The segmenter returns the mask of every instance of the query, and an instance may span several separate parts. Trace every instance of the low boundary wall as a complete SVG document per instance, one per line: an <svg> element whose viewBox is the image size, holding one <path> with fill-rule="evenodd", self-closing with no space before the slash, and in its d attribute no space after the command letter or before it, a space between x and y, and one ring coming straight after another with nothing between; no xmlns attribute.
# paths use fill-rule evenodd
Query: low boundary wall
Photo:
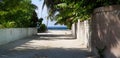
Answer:
<svg viewBox="0 0 120 58"><path fill-rule="evenodd" d="M9 42L13 41L27 37L34 35L38 34L37 33L37 29L35 28L8 28L4 29L0 29L0 45L5 44Z"/></svg>

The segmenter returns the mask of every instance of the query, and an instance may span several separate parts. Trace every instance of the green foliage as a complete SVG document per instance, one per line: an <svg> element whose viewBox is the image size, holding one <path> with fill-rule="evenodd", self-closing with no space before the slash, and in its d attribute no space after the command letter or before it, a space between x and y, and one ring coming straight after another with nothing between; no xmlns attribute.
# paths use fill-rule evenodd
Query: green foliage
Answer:
<svg viewBox="0 0 120 58"><path fill-rule="evenodd" d="M44 5L46 2L46 4L49 9L48 12L49 10L49 16L48 17L52 18L50 19L54 19L58 22L56 23L64 24L68 26L75 22L77 22L80 18L81 21L88 20L90 19L94 9L98 7L112 5L119 5L120 4L120 0L58 0L60 1L56 0L45 0ZM55 15L57 11L58 12L60 12L56 15Z"/></svg>
<svg viewBox="0 0 120 58"><path fill-rule="evenodd" d="M39 20L37 16L37 13L34 11L32 15L32 17L30 21L31 23L30 27L36 27L38 20Z"/></svg>
<svg viewBox="0 0 120 58"><path fill-rule="evenodd" d="M44 32L48 29L47 28L45 24L41 24L40 27L40 29L38 29L38 32Z"/></svg>
<svg viewBox="0 0 120 58"><path fill-rule="evenodd" d="M16 23L13 21L9 21L7 22L3 22L2 25L6 28L11 28L16 27ZM3 28L2 26L1 28Z"/></svg>
<svg viewBox="0 0 120 58"><path fill-rule="evenodd" d="M2 25L0 25L0 29L2 28L6 28Z"/></svg>
<svg viewBox="0 0 120 58"><path fill-rule="evenodd" d="M35 22L34 23L32 17L34 12L34 11L36 8L36 6L32 4L31 5L31 0L11 0L13 1L9 0L2 0L2 2L0 2L0 26L3 26L0 28L5 28L20 27L34 27L32 26Z"/></svg>
<svg viewBox="0 0 120 58"><path fill-rule="evenodd" d="M40 18L38 21L40 24L41 26L43 19L44 18Z"/></svg>
<svg viewBox="0 0 120 58"><path fill-rule="evenodd" d="M47 28L45 24L42 24L43 18L40 18L37 23L37 26L38 32L44 32L48 29Z"/></svg>

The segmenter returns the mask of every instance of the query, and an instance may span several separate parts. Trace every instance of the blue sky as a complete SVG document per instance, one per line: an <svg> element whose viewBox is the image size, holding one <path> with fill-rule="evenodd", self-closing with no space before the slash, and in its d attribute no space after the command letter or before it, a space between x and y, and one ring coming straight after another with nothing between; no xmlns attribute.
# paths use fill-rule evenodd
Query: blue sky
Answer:
<svg viewBox="0 0 120 58"><path fill-rule="evenodd" d="M47 11L47 7L45 6L42 12L42 7L44 0L32 0L32 3L36 5L38 8L37 10L36 8L36 11L39 19L40 18L42 17L44 19L43 22L45 24L48 26L63 26L64 25L54 25L55 21L52 21L48 20L48 25L47 24L47 15L48 17Z"/></svg>

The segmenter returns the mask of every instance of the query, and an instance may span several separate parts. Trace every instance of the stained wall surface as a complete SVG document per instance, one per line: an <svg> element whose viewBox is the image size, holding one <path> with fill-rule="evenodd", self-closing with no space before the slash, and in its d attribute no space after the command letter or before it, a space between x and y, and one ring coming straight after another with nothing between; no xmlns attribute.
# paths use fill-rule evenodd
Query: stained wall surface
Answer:
<svg viewBox="0 0 120 58"><path fill-rule="evenodd" d="M93 52L96 52L96 54L98 50L95 48L104 49L105 47L104 54L105 58L120 58L120 5L115 5L111 6L101 7L94 10L94 12L91 22L91 40Z"/></svg>
<svg viewBox="0 0 120 58"><path fill-rule="evenodd" d="M37 29L35 28L11 28L7 29L0 29L0 45L5 44L9 42L13 41L24 38L25 37L31 36L37 34Z"/></svg>

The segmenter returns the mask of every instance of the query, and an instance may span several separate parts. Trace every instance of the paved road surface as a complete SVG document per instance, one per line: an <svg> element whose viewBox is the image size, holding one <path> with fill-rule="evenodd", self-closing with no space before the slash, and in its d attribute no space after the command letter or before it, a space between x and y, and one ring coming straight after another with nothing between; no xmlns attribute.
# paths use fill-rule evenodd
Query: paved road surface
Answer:
<svg viewBox="0 0 120 58"><path fill-rule="evenodd" d="M57 33L58 34L52 33L44 33L40 34L40 32L37 36L33 36L28 38L21 39L7 44L0 46L0 58L89 58L86 56L88 56L90 52L85 48L81 48L79 44L79 40L78 42L75 38L74 40L73 38L68 31L64 33L62 32L61 34Z"/></svg>

